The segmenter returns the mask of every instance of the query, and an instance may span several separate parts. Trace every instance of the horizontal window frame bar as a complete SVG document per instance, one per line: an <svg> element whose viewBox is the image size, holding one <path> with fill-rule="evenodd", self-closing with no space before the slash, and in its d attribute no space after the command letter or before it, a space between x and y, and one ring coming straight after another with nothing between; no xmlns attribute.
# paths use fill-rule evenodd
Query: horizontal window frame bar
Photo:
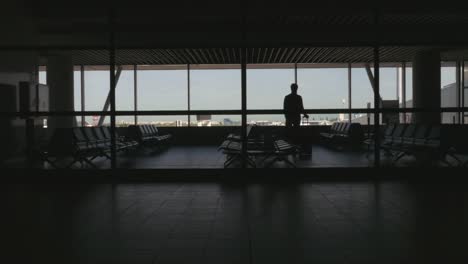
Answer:
<svg viewBox="0 0 468 264"><path fill-rule="evenodd" d="M164 116L189 115L241 115L243 110L161 110L140 110L138 111L115 111L115 116L132 116L136 115L143 116L159 115ZM111 111L60 111L34 112L30 112L0 112L0 116L5 117L21 117L62 116L111 116ZM468 107L444 107L442 108L381 108L377 109L377 113L411 113L420 112L445 113L468 112ZM346 108L340 109L334 109L305 109L304 113L313 114L329 114L352 113L375 113L375 108L356 108L350 109ZM252 115L275 114L284 114L283 109L252 109L247 110L247 114Z"/></svg>

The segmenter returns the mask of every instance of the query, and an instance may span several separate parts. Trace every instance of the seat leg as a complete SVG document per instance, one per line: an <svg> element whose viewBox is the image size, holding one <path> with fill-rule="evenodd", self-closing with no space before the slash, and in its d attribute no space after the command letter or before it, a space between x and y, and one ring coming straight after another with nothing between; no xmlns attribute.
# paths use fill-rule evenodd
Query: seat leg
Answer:
<svg viewBox="0 0 468 264"><path fill-rule="evenodd" d="M397 163L400 159L406 155L408 154L406 152L402 152L396 156L392 161L391 164L393 165Z"/></svg>
<svg viewBox="0 0 468 264"><path fill-rule="evenodd" d="M226 161L224 162L224 166L225 168L229 166L234 162L237 157L237 155L227 155Z"/></svg>

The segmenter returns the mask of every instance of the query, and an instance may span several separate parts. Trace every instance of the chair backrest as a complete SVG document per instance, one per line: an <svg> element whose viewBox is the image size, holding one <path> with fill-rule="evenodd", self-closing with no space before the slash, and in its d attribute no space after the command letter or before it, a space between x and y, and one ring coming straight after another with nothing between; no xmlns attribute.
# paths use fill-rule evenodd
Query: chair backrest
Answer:
<svg viewBox="0 0 468 264"><path fill-rule="evenodd" d="M392 136L393 137L401 137L403 134L405 130L406 126L403 124L398 124L394 130Z"/></svg>
<svg viewBox="0 0 468 264"><path fill-rule="evenodd" d="M440 139L441 133L441 127L438 125L434 125L436 126L431 126L430 131L427 137L427 139Z"/></svg>
<svg viewBox="0 0 468 264"><path fill-rule="evenodd" d="M414 135L417 127L416 124L409 124L405 130L404 134L403 132L403 137L406 138L412 138Z"/></svg>
<svg viewBox="0 0 468 264"><path fill-rule="evenodd" d="M334 132L340 133L341 132L344 125L344 123L339 122L337 126L335 131Z"/></svg>
<svg viewBox="0 0 468 264"><path fill-rule="evenodd" d="M102 133L103 133L105 138L109 140L111 139L111 135L110 128L108 127L103 126L102 128L101 126Z"/></svg>
<svg viewBox="0 0 468 264"><path fill-rule="evenodd" d="M150 125L150 127L152 131L153 134L158 135L159 135L159 133L158 128L154 125Z"/></svg>
<svg viewBox="0 0 468 264"><path fill-rule="evenodd" d="M83 134L84 134L88 141L97 141L97 139L92 130L94 129L91 127L82 127Z"/></svg>
<svg viewBox="0 0 468 264"><path fill-rule="evenodd" d="M87 139L83 133L83 132L80 127L75 127L71 130L73 131L73 135L74 139L78 142L86 142L87 140Z"/></svg>
<svg viewBox="0 0 468 264"><path fill-rule="evenodd" d="M384 134L384 136L388 137L391 136L395 128L395 125L393 124L388 124L386 127Z"/></svg>
<svg viewBox="0 0 468 264"><path fill-rule="evenodd" d="M338 123L336 122L334 122L331 127L330 130L330 131L334 132L336 129L338 125Z"/></svg>
<svg viewBox="0 0 468 264"><path fill-rule="evenodd" d="M108 140L105 135L104 135L102 130L101 127L93 127L93 131L95 135L98 140Z"/></svg>
<svg viewBox="0 0 468 264"><path fill-rule="evenodd" d="M146 133L146 135L150 135L149 136L153 135L153 132L151 130L150 125L144 125L144 129Z"/></svg>
<svg viewBox="0 0 468 264"><path fill-rule="evenodd" d="M349 122L345 122L343 127L341 133L346 134L348 134L350 129L351 125Z"/></svg>
<svg viewBox="0 0 468 264"><path fill-rule="evenodd" d="M248 139L253 126L252 125L248 125L246 129L246 136Z"/></svg>
<svg viewBox="0 0 468 264"><path fill-rule="evenodd" d="M138 130L139 134L140 132L140 136L144 136L148 134L147 133L144 127L144 125L139 125L137 126Z"/></svg>
<svg viewBox="0 0 468 264"><path fill-rule="evenodd" d="M425 139L428 132L430 128L429 126L422 124L423 125L418 125L414 134L414 138L419 139Z"/></svg>

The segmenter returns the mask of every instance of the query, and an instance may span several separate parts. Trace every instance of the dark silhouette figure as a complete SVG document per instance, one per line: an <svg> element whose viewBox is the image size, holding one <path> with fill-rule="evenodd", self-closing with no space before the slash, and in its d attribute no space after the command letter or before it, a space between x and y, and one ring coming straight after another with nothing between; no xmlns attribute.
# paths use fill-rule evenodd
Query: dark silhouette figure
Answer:
<svg viewBox="0 0 468 264"><path fill-rule="evenodd" d="M301 96L297 94L298 86L295 82L291 86L291 93L284 97L284 103L283 110L286 120L286 133L289 138L293 141L297 141L298 134L297 131L300 125L301 118L301 114L304 114L304 117L307 118L309 117L304 110L302 98Z"/></svg>
<svg viewBox="0 0 468 264"><path fill-rule="evenodd" d="M303 113L305 118L308 118L308 115L304 111L303 102L301 96L297 94L298 86L295 82L291 86L291 93L284 97L284 105L283 109L286 120L286 128L300 127L301 113Z"/></svg>

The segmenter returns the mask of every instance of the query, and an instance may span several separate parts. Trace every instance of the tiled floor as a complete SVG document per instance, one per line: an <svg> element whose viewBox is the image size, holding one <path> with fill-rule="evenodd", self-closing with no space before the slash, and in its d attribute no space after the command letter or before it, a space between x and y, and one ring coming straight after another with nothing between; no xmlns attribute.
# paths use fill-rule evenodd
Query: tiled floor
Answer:
<svg viewBox="0 0 468 264"><path fill-rule="evenodd" d="M141 169L164 168L223 168L225 157L221 151L218 151L216 146L173 146L166 150L158 153L151 154L149 151L138 151L125 155L119 155L118 162L120 168L137 168ZM340 150L321 145L314 145L312 148L312 156L295 157L295 163L298 168L329 168L370 167L374 166L373 159L373 153L362 150ZM415 162L414 157L406 156L397 163L392 164L392 156L388 156L382 151L381 157L383 166L395 166L399 167L412 166L418 166ZM263 156L256 157L257 168L261 168L273 158L270 158L263 162ZM277 168L290 167L285 162L274 162L271 167ZM239 163L235 163L229 167L240 167ZM456 160L450 159L451 164L456 165ZM448 166L441 163L437 166ZM288 158L292 161L292 156Z"/></svg>
<svg viewBox="0 0 468 264"><path fill-rule="evenodd" d="M217 146L172 146L167 149L161 151L155 152L148 149L141 149L133 150L127 153L119 153L117 159L117 168L144 169L210 169L214 168L219 169L224 167L225 156L222 152L217 150ZM295 161L297 168L338 168L361 167L370 167L374 166L373 159L373 153L362 150L339 150L321 145L314 145L312 148L312 155L305 157L296 157ZM392 157L387 155L382 151L381 157L383 166L395 166L399 167L412 166L418 166L413 157L408 156L402 159L396 164L391 163ZM110 169L110 160L103 158L97 158L93 162L100 169ZM24 159L23 159L2 164L2 166L11 167L26 167ZM283 161L273 163L272 168L291 167ZM273 158L269 158L266 162L261 162L263 158L257 156L257 167L261 168ZM231 165L230 167L240 167L240 162ZM450 161L454 166L458 163L452 158ZM38 163L35 167L41 167L43 163ZM81 168L79 164L75 164L75 168ZM437 166L448 166L441 163ZM464 161L467 157L459 157ZM47 169L51 167L46 164ZM292 156L288 158L292 161Z"/></svg>
<svg viewBox="0 0 468 264"><path fill-rule="evenodd" d="M120 155L118 161L119 167L128 168L141 168L145 169L154 168L223 168L225 157L221 151L218 151L216 146L173 146L166 150L158 153L151 154L147 151L141 151L127 155ZM312 155L304 159L296 157L296 163L297 167L367 167L372 165L372 161L366 158L366 153L362 151L340 151L331 149L317 144L313 149ZM288 167L284 162L275 162L272 167ZM257 157L257 166L262 167L266 163L262 162L262 157ZM230 167L236 167L235 163Z"/></svg>
<svg viewBox="0 0 468 264"><path fill-rule="evenodd" d="M54 185L3 185L0 196L3 207L1 221L2 263L252 263L265 264L282 263L468 263L467 239L468 235L468 196L463 185L451 184L408 184L400 182L374 183L312 183L272 185L263 184L231 185L210 183L186 184Z"/></svg>

